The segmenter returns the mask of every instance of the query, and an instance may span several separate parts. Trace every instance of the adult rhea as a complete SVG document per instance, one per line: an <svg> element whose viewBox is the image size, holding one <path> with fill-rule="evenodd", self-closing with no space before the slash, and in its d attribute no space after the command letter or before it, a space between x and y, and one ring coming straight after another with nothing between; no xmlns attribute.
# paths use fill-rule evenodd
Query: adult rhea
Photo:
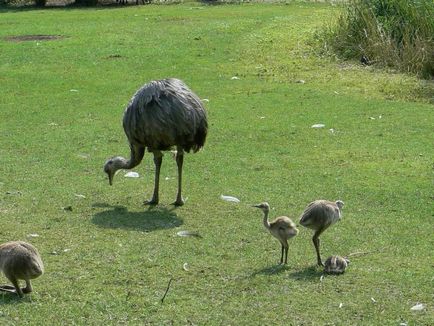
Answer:
<svg viewBox="0 0 434 326"><path fill-rule="evenodd" d="M108 175L110 186L116 171L120 169L131 169L138 165L142 160L146 149L153 153L155 168L155 180L153 196L150 200L145 201L145 204L156 205L159 201L159 177L163 154L162 152L176 147L176 161L178 169L178 190L176 200L174 204L179 206L185 204L182 195L182 171L184 152L196 152L204 146L208 128L207 117L203 104L197 95L191 91L185 83L178 79L171 78L156 81L152 81L139 89L132 98L125 110L123 117L123 127L129 141L131 154L129 160L119 156L113 157L106 161L103 169Z"/></svg>

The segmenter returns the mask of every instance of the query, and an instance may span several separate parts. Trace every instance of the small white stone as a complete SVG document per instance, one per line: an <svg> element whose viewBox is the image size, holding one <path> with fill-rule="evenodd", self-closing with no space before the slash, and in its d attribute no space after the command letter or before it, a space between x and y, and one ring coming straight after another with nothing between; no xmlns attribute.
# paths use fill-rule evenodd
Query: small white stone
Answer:
<svg viewBox="0 0 434 326"><path fill-rule="evenodd" d="M140 175L136 172L131 171L129 172L128 172L124 175L125 177L134 178L138 178L139 176Z"/></svg>
<svg viewBox="0 0 434 326"><path fill-rule="evenodd" d="M312 128L324 128L325 126L326 125L322 124L318 123L320 124L315 124L310 127Z"/></svg>
<svg viewBox="0 0 434 326"><path fill-rule="evenodd" d="M232 196L222 195L219 197L223 200L230 202L240 203L240 200L237 198Z"/></svg>

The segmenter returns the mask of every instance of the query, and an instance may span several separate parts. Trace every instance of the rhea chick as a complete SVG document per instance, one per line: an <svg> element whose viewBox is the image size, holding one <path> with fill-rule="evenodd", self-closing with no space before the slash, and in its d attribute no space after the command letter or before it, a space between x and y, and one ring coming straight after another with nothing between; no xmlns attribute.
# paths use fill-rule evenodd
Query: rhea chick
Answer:
<svg viewBox="0 0 434 326"><path fill-rule="evenodd" d="M344 205L344 204L340 199L334 202L325 200L315 200L308 205L302 214L300 221L300 224L315 231L312 240L315 247L316 252L317 256L317 262L319 266L324 266L320 254L320 242L319 237L328 227L336 222L341 219L341 211Z"/></svg>
<svg viewBox="0 0 434 326"><path fill-rule="evenodd" d="M259 204L252 206L261 209L264 213L264 217L263 221L264 225L275 238L278 239L281 244L281 255L280 264L283 264L283 257L285 253L285 264L287 264L288 250L288 244L287 240L297 235L299 231L296 227L295 223L287 216L281 216L277 218L271 222L269 222L268 218L270 207L267 201Z"/></svg>
<svg viewBox="0 0 434 326"><path fill-rule="evenodd" d="M28 243L20 241L12 241L0 245L0 272L2 271L7 278L11 281L15 289L15 291L9 286L0 286L0 290L8 292L16 292L21 297L23 297L23 293L29 293L33 290L30 280L38 277L43 274L44 268L41 257L35 247ZM26 284L26 287L21 289L19 286L19 280L25 280Z"/></svg>
<svg viewBox="0 0 434 326"><path fill-rule="evenodd" d="M347 258L336 255L333 255L328 258L325 262L324 270L326 273L333 274L340 274L344 273L346 269L350 262Z"/></svg>

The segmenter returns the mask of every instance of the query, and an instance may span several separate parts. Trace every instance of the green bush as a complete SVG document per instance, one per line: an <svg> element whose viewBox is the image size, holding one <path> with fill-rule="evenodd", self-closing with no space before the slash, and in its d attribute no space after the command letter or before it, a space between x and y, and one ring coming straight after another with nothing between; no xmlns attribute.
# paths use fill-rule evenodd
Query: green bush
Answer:
<svg viewBox="0 0 434 326"><path fill-rule="evenodd" d="M335 52L346 58L361 58L368 63L376 63L396 68L402 71L415 73L425 78L432 78L434 74L434 2L430 0L349 0L335 25L329 26L326 35L326 42Z"/></svg>

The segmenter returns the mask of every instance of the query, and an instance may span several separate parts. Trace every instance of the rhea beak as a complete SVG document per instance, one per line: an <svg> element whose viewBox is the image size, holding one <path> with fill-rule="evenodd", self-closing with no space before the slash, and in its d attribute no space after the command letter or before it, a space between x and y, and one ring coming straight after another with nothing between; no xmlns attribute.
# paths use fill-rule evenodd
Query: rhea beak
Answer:
<svg viewBox="0 0 434 326"><path fill-rule="evenodd" d="M113 182L113 174L112 173L108 173L109 181L110 186L112 186Z"/></svg>

